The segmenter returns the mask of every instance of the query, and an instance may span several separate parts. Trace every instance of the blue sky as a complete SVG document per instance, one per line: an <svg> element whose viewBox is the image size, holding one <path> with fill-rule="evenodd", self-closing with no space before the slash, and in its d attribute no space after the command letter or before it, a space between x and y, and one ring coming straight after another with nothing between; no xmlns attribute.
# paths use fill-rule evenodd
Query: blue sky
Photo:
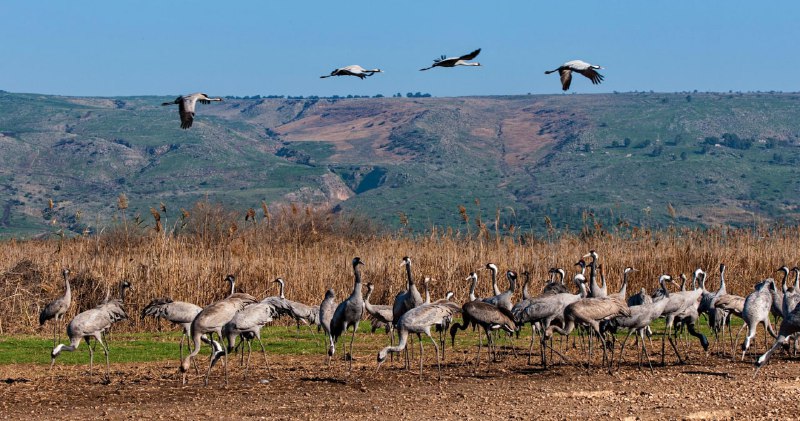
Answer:
<svg viewBox="0 0 800 421"><path fill-rule="evenodd" d="M490 95L561 92L557 75L544 76L543 71L577 58L606 67L604 84L594 86L582 76L573 80L573 91L583 93L641 90L662 91L800 91L800 80L792 72L800 66L800 55L794 45L800 37L800 1L747 2L743 1L392 1L331 2L303 1L67 1L3 0L0 4L0 89L15 92L31 92L69 95L172 95L200 91L213 95L330 95L425 92L438 96ZM440 69L418 72L440 54L459 55L480 47L482 67ZM320 75L351 63L386 71L364 81L350 77L319 79Z"/></svg>

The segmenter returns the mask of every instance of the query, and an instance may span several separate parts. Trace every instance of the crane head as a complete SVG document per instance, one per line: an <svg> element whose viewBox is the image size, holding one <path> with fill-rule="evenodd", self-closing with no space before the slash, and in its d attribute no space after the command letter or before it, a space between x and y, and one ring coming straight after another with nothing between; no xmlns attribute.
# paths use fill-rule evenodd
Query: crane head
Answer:
<svg viewBox="0 0 800 421"><path fill-rule="evenodd" d="M498 267L493 263L487 263L485 267L486 270L489 270L493 272L493 273L497 273L498 269Z"/></svg>
<svg viewBox="0 0 800 421"><path fill-rule="evenodd" d="M582 257L579 261L574 264L574 266L580 266L581 268L582 269L586 267L586 263L584 259Z"/></svg>
<svg viewBox="0 0 800 421"><path fill-rule="evenodd" d="M224 278L224 282L225 281L232 284L235 282L235 278L234 275L230 274Z"/></svg>
<svg viewBox="0 0 800 421"><path fill-rule="evenodd" d="M358 265L364 265L364 264L360 258L361 257L354 257L352 261L353 268L354 267L356 267Z"/></svg>
<svg viewBox="0 0 800 421"><path fill-rule="evenodd" d="M68 268L64 268L62 271L62 275L65 277L66 277L70 274L70 270Z"/></svg>
<svg viewBox="0 0 800 421"><path fill-rule="evenodd" d="M406 265L410 265L411 263L411 258L408 256L404 256L402 259L402 261L401 266Z"/></svg>
<svg viewBox="0 0 800 421"><path fill-rule="evenodd" d="M639 270L632 267L626 267L623 273L627 273L626 274L634 271L638 271Z"/></svg>

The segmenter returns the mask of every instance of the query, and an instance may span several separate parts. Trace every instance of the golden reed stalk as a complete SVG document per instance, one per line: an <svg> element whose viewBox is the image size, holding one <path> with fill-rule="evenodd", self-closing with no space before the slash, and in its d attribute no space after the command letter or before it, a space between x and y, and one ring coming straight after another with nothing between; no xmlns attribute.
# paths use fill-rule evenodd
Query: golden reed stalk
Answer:
<svg viewBox="0 0 800 421"><path fill-rule="evenodd" d="M433 299L441 298L449 290L455 291L457 302L465 301L469 284L464 279L471 271L479 271L478 296L490 296L489 272L480 270L488 262L495 262L502 270L529 271L532 275L531 294L539 293L550 267L565 267L571 279L576 261L591 249L598 250L609 284L609 293L619 289L623 267L632 266L640 270L630 277L629 296L645 286L652 293L660 273L689 275L698 266L708 272L707 288L717 289L719 263L727 264L728 292L745 296L756 282L776 275L778 267L800 265L799 227L763 227L755 229L671 229L653 233L635 228L613 233L584 229L583 233L554 235L551 228L546 239L529 235L497 236L493 230L434 231L425 235L378 234L363 219L342 217L323 211L275 208L256 218L252 209L240 214L202 203L162 226L161 216L150 226L113 227L98 235L65 239L59 252L56 240L7 241L0 244L0 334L29 333L38 330L37 315L42 305L62 292L61 268L71 269L74 303L66 319L97 304L120 279L128 279L136 288L125 300L132 323L123 323L114 329L138 331L154 329L154 320L139 320L138 313L152 298L166 296L204 306L227 295L224 275L234 273L239 288L259 298L278 293L272 281L279 276L286 280L286 298L317 306L327 288L334 288L339 301L350 295L353 279L350 262L355 255L365 260L364 279L377 285L371 302L390 305L396 293L405 287L405 273L401 265L402 256L411 256L416 281L428 276L435 279L431 286ZM508 284L501 272L501 290Z"/></svg>

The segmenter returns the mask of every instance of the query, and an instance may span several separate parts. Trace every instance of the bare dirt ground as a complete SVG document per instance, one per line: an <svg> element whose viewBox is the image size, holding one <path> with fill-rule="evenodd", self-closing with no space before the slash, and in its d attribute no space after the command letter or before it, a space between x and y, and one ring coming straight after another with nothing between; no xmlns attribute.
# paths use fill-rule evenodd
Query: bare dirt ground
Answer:
<svg viewBox="0 0 800 421"><path fill-rule="evenodd" d="M689 364L655 367L655 374L625 364L611 375L596 367L588 370L575 365L562 364L544 372L538 365L528 366L524 357L510 356L489 366L484 362L476 374L470 364L463 365L463 350L449 354L441 382L436 380L436 366L430 354L421 381L415 369L407 371L397 362L387 363L375 374L374 353L358 355L350 374L340 359L329 370L322 356L271 356L272 378L261 365L251 370L250 380L244 383L238 358L231 360L229 384L225 387L221 369L214 368L209 386L203 386L202 378L192 373L188 386L181 385L176 360L153 363L112 363L111 384L102 384L102 365L96 366L91 376L86 365L57 365L52 374L44 365L8 365L0 367L0 418L64 419L91 418L119 419L134 418L185 418L352 419L727 419L797 419L800 415L800 360L778 356L754 378L751 362L734 362L714 356L706 358L695 351ZM568 354L575 360L583 355L575 349ZM259 354L252 361L264 364ZM636 357L629 353L628 361Z"/></svg>

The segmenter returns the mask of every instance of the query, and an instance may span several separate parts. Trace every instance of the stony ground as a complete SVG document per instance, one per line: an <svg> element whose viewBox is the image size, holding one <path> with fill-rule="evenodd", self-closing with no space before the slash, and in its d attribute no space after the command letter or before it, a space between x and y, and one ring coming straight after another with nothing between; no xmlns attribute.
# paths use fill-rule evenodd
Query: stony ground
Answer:
<svg viewBox="0 0 800 421"><path fill-rule="evenodd" d="M449 354L447 364L442 368L442 381L437 381L435 363L428 348L422 379L415 368L407 372L398 362L388 362L376 373L373 353L358 354L349 374L344 361L336 360L331 368L324 365L324 356L272 357L272 376L268 375L259 355L254 355L255 366L245 382L238 358L231 360L229 384L225 387L221 367L215 367L208 387L203 385L202 377L191 373L188 385L182 386L175 362L112 364L110 385L103 382L101 364L90 374L86 365L56 365L52 373L46 365L0 365L0 417L17 419L28 417L39 419L100 417L110 419L137 418L180 418L184 417L298 419L437 419L731 419L791 419L800 417L800 360L780 355L754 378L751 360L733 362L715 355L706 357L695 351L689 364L655 367L654 375L627 362L611 375L599 368L586 369L573 363L584 355L575 349L567 353L571 363L558 365L544 372L539 365L527 365L524 357L509 356L488 366L484 361L476 373L470 363L464 364L464 350ZM201 373L207 358L200 358Z"/></svg>

